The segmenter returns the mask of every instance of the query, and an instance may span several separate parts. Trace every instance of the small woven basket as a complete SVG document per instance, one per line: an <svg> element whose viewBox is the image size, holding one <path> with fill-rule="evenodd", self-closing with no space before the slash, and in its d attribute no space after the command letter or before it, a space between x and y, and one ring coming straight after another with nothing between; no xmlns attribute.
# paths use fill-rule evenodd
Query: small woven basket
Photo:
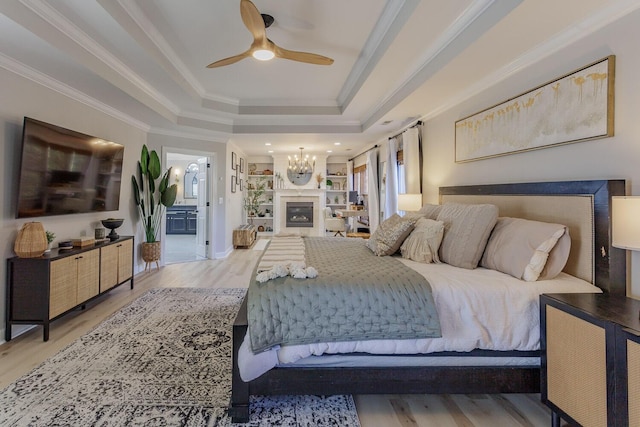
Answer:
<svg viewBox="0 0 640 427"><path fill-rule="evenodd" d="M19 257L26 258L41 257L48 247L48 243L45 231L41 222L28 222L23 225L19 232L14 245L14 251Z"/></svg>

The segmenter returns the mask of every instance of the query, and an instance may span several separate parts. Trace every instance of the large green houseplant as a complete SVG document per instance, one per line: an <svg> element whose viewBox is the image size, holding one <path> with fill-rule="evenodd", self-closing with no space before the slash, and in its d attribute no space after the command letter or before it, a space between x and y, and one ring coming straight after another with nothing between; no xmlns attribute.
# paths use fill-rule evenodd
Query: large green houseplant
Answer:
<svg viewBox="0 0 640 427"><path fill-rule="evenodd" d="M171 174L171 167L161 176L161 164L156 150L149 151L146 145L143 145L140 159L138 163L137 174L132 176L133 196L140 215L145 236L145 243L159 243L157 238L165 208L173 206L176 200L177 184L168 185ZM148 262L159 260L159 245L155 245L154 254L145 258L145 248L143 244L143 259ZM157 257L154 259L146 259Z"/></svg>

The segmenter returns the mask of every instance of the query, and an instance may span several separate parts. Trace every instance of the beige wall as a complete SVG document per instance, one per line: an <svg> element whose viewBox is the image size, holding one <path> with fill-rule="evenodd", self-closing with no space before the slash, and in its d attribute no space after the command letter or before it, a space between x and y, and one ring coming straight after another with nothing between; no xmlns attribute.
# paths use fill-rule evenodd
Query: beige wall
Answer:
<svg viewBox="0 0 640 427"><path fill-rule="evenodd" d="M438 186L446 185L539 181L605 179L627 179L628 194L640 195L640 59L637 42L640 38L640 10L584 39L546 58L488 89L484 92L434 118L427 119L423 129L424 164L423 185L426 202L437 202ZM615 97L615 136L613 137L467 163L455 164L454 159L454 122L469 115L508 99L541 84L545 83L610 54L616 55ZM631 257L631 296L640 297L640 252L632 252Z"/></svg>
<svg viewBox="0 0 640 427"><path fill-rule="evenodd" d="M122 121L114 118L8 71L0 68L0 139L2 170L2 184L0 188L0 196L2 213L0 231L0 249L3 257L0 263L0 277L6 278L6 258L14 256L13 245L19 229L27 220L15 218L15 203L17 180L23 122L23 117L27 116L77 131L123 144L125 148L119 211L113 212L44 217L33 220L43 223L45 229L55 232L57 241L79 237L83 235L93 236L95 226L100 225L99 220L111 217L121 217L125 219L124 224L117 230L120 235L138 234L138 229L131 219L136 210L131 200L131 186L127 185L134 170L142 146L146 140L146 132ZM0 300L4 302L6 287L4 283L0 288ZM0 318L5 320L5 303L0 305ZM0 326L4 338L4 320ZM19 331L20 327L13 327L14 331Z"/></svg>

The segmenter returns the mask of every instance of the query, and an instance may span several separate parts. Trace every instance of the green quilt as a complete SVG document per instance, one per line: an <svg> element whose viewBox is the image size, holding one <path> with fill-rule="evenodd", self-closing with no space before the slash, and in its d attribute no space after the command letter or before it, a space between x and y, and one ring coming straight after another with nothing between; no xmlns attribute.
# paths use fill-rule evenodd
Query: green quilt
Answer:
<svg viewBox="0 0 640 427"><path fill-rule="evenodd" d="M363 239L347 239L316 237L305 237L304 241L306 250L306 265L315 267L319 273L317 278L297 279L290 277L279 278L262 283L253 280L248 290L248 315L251 344L253 352L263 351L276 345L290 345L326 342L383 339L401 339L441 337L440 326L430 286L425 278L392 257L376 257L365 245Z"/></svg>

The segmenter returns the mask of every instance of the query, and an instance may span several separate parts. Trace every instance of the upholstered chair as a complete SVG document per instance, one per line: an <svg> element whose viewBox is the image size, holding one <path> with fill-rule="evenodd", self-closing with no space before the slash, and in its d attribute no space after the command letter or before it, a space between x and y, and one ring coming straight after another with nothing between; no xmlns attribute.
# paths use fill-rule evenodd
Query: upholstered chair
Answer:
<svg viewBox="0 0 640 427"><path fill-rule="evenodd" d="M334 232L334 236L340 236L344 237L343 232L347 231L346 230L345 222L343 218L335 217L334 218L332 210L329 206L324 209L325 223L325 229L330 232Z"/></svg>

